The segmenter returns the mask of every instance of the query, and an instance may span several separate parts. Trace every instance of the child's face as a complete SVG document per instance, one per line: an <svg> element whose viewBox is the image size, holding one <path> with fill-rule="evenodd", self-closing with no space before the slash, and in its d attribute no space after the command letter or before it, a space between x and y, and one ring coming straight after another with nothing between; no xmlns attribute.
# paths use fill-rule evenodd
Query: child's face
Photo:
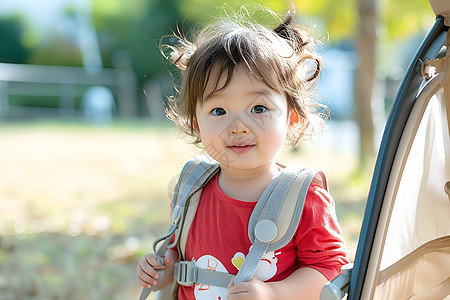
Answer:
<svg viewBox="0 0 450 300"><path fill-rule="evenodd" d="M266 85L249 74L246 68L240 66L235 69L229 84L225 89L217 91L202 103L197 103L196 114L197 132L207 153L221 164L222 169L227 171L238 170L261 170L271 167L282 148L286 139L289 121L289 109L285 96L271 89ZM226 78L222 78L219 87L223 85Z"/></svg>

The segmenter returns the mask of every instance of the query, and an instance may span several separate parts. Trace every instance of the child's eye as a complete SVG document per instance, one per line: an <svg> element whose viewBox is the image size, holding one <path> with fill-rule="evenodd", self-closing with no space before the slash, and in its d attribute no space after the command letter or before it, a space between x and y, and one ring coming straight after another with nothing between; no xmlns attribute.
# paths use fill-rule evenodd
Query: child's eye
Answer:
<svg viewBox="0 0 450 300"><path fill-rule="evenodd" d="M261 105L255 105L253 108L252 106L251 113L260 114L266 111L268 109L265 106Z"/></svg>
<svg viewBox="0 0 450 300"><path fill-rule="evenodd" d="M219 116L221 115L225 115L226 113L225 109L221 108L215 108L212 110L212 114L215 115Z"/></svg>

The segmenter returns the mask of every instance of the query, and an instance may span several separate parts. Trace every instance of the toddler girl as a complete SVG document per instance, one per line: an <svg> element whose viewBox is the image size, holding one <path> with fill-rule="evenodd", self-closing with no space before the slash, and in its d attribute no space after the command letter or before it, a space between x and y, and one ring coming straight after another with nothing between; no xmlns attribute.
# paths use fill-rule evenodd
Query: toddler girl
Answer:
<svg viewBox="0 0 450 300"><path fill-rule="evenodd" d="M180 38L177 45L171 46L170 60L181 70L182 80L179 96L171 103L168 115L184 132L194 137L197 144L201 142L207 154L220 163L220 171L204 186L194 221L191 226L185 250L185 260L194 261L197 267L236 275L244 258L252 245L248 237L248 221L253 208L267 185L280 170L275 159L288 139L295 146L314 132L322 119L319 114L327 109L309 99L320 70L320 61L315 52L314 42L308 32L295 24L293 14L289 14L273 31L240 15L221 21L202 30L193 44ZM348 263L340 228L337 222L333 199L324 188L314 183L309 187L300 222L293 238L286 246L274 252L266 252L252 279L224 288L202 285L180 286L177 299L318 299L323 284L339 275L341 266ZM138 283L147 288L157 285L159 264L154 253L148 253L140 261L137 271ZM166 271L163 280L159 281L156 289L162 288L172 279L174 263L179 259L177 249L168 249L165 260Z"/></svg>

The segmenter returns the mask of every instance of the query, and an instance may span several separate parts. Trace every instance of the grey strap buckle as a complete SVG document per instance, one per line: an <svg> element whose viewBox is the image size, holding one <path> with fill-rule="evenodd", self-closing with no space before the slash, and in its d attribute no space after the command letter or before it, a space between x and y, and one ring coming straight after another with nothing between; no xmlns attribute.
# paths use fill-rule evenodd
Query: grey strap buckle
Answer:
<svg viewBox="0 0 450 300"><path fill-rule="evenodd" d="M174 273L174 277L180 285L187 286L192 286L196 281L196 272L195 263L191 261L181 261L176 264L175 265Z"/></svg>
<svg viewBox="0 0 450 300"><path fill-rule="evenodd" d="M348 291L351 274L353 268L353 264L351 263L341 267L341 274L336 277L335 279L330 282L326 283L321 292L320 296L320 300L342 300L345 295Z"/></svg>

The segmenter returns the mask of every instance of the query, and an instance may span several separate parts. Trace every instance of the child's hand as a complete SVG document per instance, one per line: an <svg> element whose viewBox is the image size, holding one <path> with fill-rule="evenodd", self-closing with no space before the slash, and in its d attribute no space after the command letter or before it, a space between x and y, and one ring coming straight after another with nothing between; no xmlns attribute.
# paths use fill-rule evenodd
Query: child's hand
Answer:
<svg viewBox="0 0 450 300"><path fill-rule="evenodd" d="M174 261L170 258L166 257L164 260L164 266L157 262L155 253L148 253L140 259L136 272L137 276L137 280L139 284L146 288L156 287L155 290L159 289L163 287L169 283L172 279L173 275ZM162 276L157 272L165 270L163 278L159 278Z"/></svg>
<svg viewBox="0 0 450 300"><path fill-rule="evenodd" d="M266 283L262 281L255 278L253 278L248 282L243 282L233 285L233 280L228 287L228 296L227 300L242 299L271 300L275 298L272 288Z"/></svg>

